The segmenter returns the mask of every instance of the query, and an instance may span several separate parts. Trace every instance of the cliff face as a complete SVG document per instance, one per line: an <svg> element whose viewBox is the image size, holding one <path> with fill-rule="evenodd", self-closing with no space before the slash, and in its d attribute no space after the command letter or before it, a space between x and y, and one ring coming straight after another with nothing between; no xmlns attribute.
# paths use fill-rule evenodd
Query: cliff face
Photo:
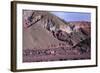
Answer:
<svg viewBox="0 0 100 73"><path fill-rule="evenodd" d="M63 59L72 59L73 55L68 55L68 53L73 52L75 53L74 51L76 50L76 53L78 53L82 52L86 52L87 50L86 48L90 49L90 30L91 30L90 26L90 22L79 21L77 22L66 22L63 20L54 15L49 12L43 11L33 11L29 10L31 11L24 10L23 13L23 51L24 55L22 56L24 56L23 61L26 62L31 61L29 62L39 61L43 61L40 57L39 55L38 52L39 51L43 52L40 54L44 55L43 54L45 55L49 53L50 55L53 54L57 54L60 50L60 53L66 53L63 56ZM49 58L45 59L45 61L50 60L57 60L62 59L62 58L59 54L59 56L54 56L57 58L53 58L55 57L53 56ZM82 55L80 58L82 57L85 58L90 58L90 54L86 53L87 55L87 57L84 56L86 55ZM37 52L37 54L31 55L30 56L30 52L33 53L32 51L33 51ZM75 58L79 58L79 56L80 55L76 54L75 57ZM80 46L84 48L83 46L85 45L86 46L85 49L81 49ZM37 58L36 59L35 55L38 55L39 57ZM69 50L69 52L67 51L64 52L64 51L65 50ZM51 51L47 51L45 50L50 50L51 48ZM68 49L73 49L72 51ZM28 58L27 60L27 57L30 57L30 59ZM84 42L86 41L88 40L88 42ZM48 57L50 56L45 56ZM64 49L63 51L62 49L63 49ZM28 53L27 51L28 49ZM30 49L31 51L29 51ZM55 51L56 49L56 53ZM90 52L89 50L88 52Z"/></svg>

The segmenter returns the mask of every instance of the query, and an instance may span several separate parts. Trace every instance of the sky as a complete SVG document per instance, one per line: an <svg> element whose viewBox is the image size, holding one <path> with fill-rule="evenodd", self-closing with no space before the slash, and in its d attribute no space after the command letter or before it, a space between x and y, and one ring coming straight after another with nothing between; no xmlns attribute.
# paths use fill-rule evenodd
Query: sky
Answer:
<svg viewBox="0 0 100 73"><path fill-rule="evenodd" d="M62 19L64 19L66 21L89 21L90 23L91 19L91 14L89 13L76 12L50 12L53 14L61 18Z"/></svg>

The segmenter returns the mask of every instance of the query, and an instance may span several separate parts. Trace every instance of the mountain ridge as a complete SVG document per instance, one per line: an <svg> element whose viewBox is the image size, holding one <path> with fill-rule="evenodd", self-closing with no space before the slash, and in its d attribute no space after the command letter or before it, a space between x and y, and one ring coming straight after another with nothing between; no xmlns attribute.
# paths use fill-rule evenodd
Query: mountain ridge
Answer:
<svg viewBox="0 0 100 73"><path fill-rule="evenodd" d="M56 16L45 11L32 11L32 13L31 11L29 16L29 14L25 16L24 14L23 19L24 22L23 25L23 51L24 55L23 60L24 62L28 62L43 61L63 59L74 59L73 55L74 57L75 55L75 59L79 59L81 58L86 59L90 59L90 48L91 41L88 39L91 39L91 29L90 22L78 21L80 22L63 22L63 20ZM43 59L39 58L42 56ZM85 44L88 43L89 45ZM72 52L72 56L71 54ZM35 52L37 53L34 53Z"/></svg>

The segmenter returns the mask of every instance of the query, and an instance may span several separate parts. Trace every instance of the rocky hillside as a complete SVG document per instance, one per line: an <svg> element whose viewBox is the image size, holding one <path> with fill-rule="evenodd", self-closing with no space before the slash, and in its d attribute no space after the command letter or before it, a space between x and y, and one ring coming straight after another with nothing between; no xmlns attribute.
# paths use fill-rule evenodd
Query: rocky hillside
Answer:
<svg viewBox="0 0 100 73"><path fill-rule="evenodd" d="M90 30L91 30L90 26L90 22L79 21L77 22L66 22L58 17L54 15L49 12L43 11L27 11L27 10L23 12L23 28L24 26L23 31L23 47L24 55L25 57L23 58L24 62L31 61L29 62L38 61L42 61L42 60L39 56L39 59L33 58L34 57L35 57L35 53L33 57L33 55L30 55L34 52L31 52L37 50L37 55L39 55L38 51L40 51L43 53L40 53L46 55L44 51L49 50L47 49L52 50L54 51L49 51L49 54L56 54L54 50L57 50L57 48L59 53L59 50L62 54L64 51L61 52L62 48L66 50L73 49L73 50L66 53L72 52L72 54L75 49L76 51L76 53L83 53L84 51L87 55L87 57L84 56L86 55L82 55L82 56L85 60L85 58L90 58L90 54L87 53L87 48L89 50L90 48L90 33L91 35ZM67 54L63 55L63 59L73 59L71 55L65 55ZM60 57L55 56L57 58L55 59L53 55L49 60L54 60L58 60L62 58L60 55ZM78 59L79 57L79 55L78 54L74 57ZM30 57L30 59L28 58L27 60L27 57ZM46 61L48 60L48 58L45 60ZM85 45L85 49L84 47ZM88 51L89 52L91 51Z"/></svg>

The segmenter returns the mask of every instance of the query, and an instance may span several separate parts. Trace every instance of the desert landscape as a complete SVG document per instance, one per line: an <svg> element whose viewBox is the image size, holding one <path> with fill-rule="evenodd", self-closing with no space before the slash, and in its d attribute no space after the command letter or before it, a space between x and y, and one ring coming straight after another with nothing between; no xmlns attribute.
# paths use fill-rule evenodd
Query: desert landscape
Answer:
<svg viewBox="0 0 100 73"><path fill-rule="evenodd" d="M76 60L80 60L91 59L91 22L89 21L66 21L63 19L55 15L51 12L47 11L43 11L29 10L23 10L23 62L42 62L53 61Z"/></svg>

